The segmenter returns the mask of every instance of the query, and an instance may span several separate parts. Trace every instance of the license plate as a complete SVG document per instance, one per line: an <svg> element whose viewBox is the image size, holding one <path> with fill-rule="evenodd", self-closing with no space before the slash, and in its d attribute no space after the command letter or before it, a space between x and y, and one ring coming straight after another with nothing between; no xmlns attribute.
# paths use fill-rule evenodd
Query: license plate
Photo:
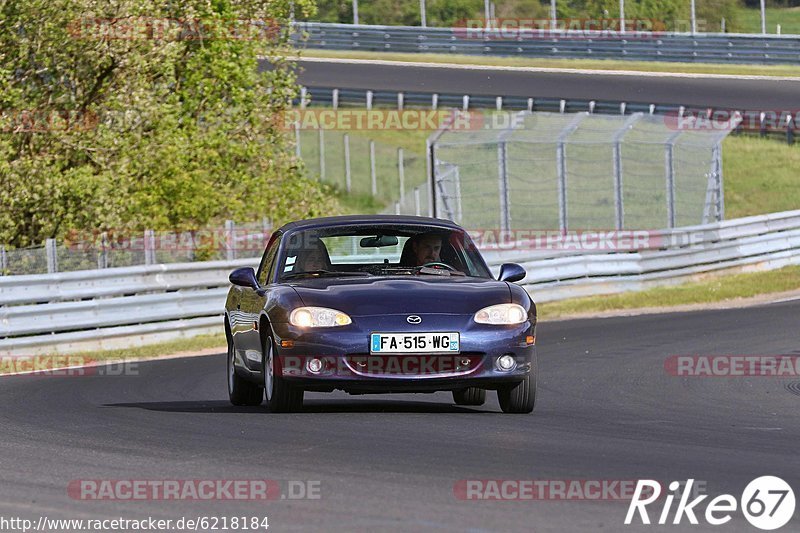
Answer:
<svg viewBox="0 0 800 533"><path fill-rule="evenodd" d="M425 353L430 354L439 353L458 354L460 350L460 340L458 332L438 332L434 333L372 333L370 337L370 353L390 353L394 354L417 353Z"/></svg>

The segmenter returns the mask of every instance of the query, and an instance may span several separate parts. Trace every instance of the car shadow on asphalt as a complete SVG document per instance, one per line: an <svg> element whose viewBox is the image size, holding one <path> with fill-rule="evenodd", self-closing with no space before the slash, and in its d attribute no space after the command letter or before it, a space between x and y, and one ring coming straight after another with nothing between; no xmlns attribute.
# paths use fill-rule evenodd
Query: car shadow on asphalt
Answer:
<svg viewBox="0 0 800 533"><path fill-rule="evenodd" d="M332 413L432 413L471 414L492 413L484 407L468 408L440 402L396 401L398 400L305 400L302 411L293 414ZM270 414L264 405L251 407L243 406L233 406L227 401L174 401L172 402L139 402L103 404L102 407L125 408L135 408L163 412L200 413L211 413Z"/></svg>

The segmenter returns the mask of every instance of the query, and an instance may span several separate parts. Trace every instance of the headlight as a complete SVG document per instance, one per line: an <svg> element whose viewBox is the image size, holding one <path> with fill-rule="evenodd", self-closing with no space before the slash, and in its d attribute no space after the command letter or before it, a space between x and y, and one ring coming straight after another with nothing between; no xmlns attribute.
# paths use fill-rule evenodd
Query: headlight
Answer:
<svg viewBox="0 0 800 533"><path fill-rule="evenodd" d="M292 311L289 318L290 323L295 326L302 327L331 327L348 325L352 322L350 317L346 314L340 311L334 309L318 307L300 307Z"/></svg>
<svg viewBox="0 0 800 533"><path fill-rule="evenodd" d="M523 323L527 318L527 314L523 307L517 304L500 304L487 307L482 309L475 314L474 319L477 323L496 325L510 325Z"/></svg>

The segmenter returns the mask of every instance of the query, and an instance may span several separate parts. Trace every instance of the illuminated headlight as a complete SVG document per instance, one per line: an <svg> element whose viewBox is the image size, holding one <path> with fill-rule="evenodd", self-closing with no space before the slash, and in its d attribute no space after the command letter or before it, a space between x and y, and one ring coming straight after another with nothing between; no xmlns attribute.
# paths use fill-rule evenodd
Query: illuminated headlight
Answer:
<svg viewBox="0 0 800 533"><path fill-rule="evenodd" d="M318 307L300 307L292 311L289 318L290 323L295 326L302 327L331 327L348 325L352 322L351 318L346 314L340 311L333 309Z"/></svg>
<svg viewBox="0 0 800 533"><path fill-rule="evenodd" d="M497 325L510 325L523 323L527 319L526 312L523 307L517 304L500 304L487 307L479 311L475 314L474 319L477 323Z"/></svg>

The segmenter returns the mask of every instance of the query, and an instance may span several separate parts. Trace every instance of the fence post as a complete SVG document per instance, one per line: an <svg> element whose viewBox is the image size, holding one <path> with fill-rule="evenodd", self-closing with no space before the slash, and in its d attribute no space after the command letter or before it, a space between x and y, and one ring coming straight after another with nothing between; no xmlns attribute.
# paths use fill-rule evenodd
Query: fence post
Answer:
<svg viewBox="0 0 800 533"><path fill-rule="evenodd" d="M416 217L421 215L420 204L420 194L419 187L415 187L414 190L415 212Z"/></svg>
<svg viewBox="0 0 800 533"><path fill-rule="evenodd" d="M231 220L226 220L225 223L226 247L226 259L229 261L236 259L235 226L234 222Z"/></svg>
<svg viewBox="0 0 800 533"><path fill-rule="evenodd" d="M8 266L6 249L5 245L0 245L0 276L5 275Z"/></svg>
<svg viewBox="0 0 800 533"><path fill-rule="evenodd" d="M321 126L318 130L319 146L319 157L320 177L320 181L324 181L326 176L325 167L325 157L324 134L324 130Z"/></svg>
<svg viewBox="0 0 800 533"><path fill-rule="evenodd" d="M48 273L54 273L58 272L57 256L56 251L56 239L46 239L45 246L47 265Z"/></svg>
<svg viewBox="0 0 800 533"><path fill-rule="evenodd" d="M720 221L724 220L724 192L722 172L722 147L720 142L717 142L713 150L714 157L713 160L713 169L716 187L716 211L717 209L716 220Z"/></svg>
<svg viewBox="0 0 800 533"><path fill-rule="evenodd" d="M333 109L338 109L339 99L339 89L333 89L332 92L332 105Z"/></svg>
<svg viewBox="0 0 800 533"><path fill-rule="evenodd" d="M373 91L371 90L367 90L366 93L366 107L367 111L372 109L373 101Z"/></svg>
<svg viewBox="0 0 800 533"><path fill-rule="evenodd" d="M398 148L398 170L400 202L403 203L405 195L404 188L404 152L403 148Z"/></svg>
<svg viewBox="0 0 800 533"><path fill-rule="evenodd" d="M500 207L500 228L502 232L508 232L510 229L510 220L509 199L507 167L507 142L504 140L498 144L497 159L498 157L498 184Z"/></svg>
<svg viewBox="0 0 800 533"><path fill-rule="evenodd" d="M101 232L101 252L98 258L98 268L105 269L103 268L108 268L108 255L107 236L107 232Z"/></svg>
<svg viewBox="0 0 800 533"><path fill-rule="evenodd" d="M400 202L395 202L395 213L396 215L400 215L401 213L401 209Z"/></svg>
<svg viewBox="0 0 800 533"><path fill-rule="evenodd" d="M432 102L431 104L432 110L437 110L438 106L438 97L439 97L438 93L433 93L432 96Z"/></svg>
<svg viewBox="0 0 800 533"><path fill-rule="evenodd" d="M373 140L369 140L369 145L370 168L371 180L371 190L373 198L377 196L377 179L376 175L375 154L375 144Z"/></svg>
<svg viewBox="0 0 800 533"><path fill-rule="evenodd" d="M614 186L615 198L615 222L617 231L624 229L624 209L623 186L623 173L621 151L621 146L623 137L630 129L643 115L642 113L634 113L626 119L620 129L615 132L613 136L613 145L612 149L613 157Z"/></svg>
<svg viewBox="0 0 800 533"><path fill-rule="evenodd" d="M301 158L301 153L300 130L300 126L299 122L294 122L295 140L295 154L297 158Z"/></svg>
<svg viewBox="0 0 800 533"><path fill-rule="evenodd" d="M402 92L398 92L397 95L397 104L398 110L402 111L404 108L404 93Z"/></svg>
<svg viewBox="0 0 800 533"><path fill-rule="evenodd" d="M343 136L344 150L345 177L345 184L347 193L351 193L351 172L350 149L349 134L345 133Z"/></svg>
<svg viewBox="0 0 800 533"><path fill-rule="evenodd" d="M144 232L144 255L145 265L152 265L156 263L155 252L155 241L154 230L146 229Z"/></svg>
<svg viewBox="0 0 800 533"><path fill-rule="evenodd" d="M666 141L665 152L666 195L668 219L668 228L671 229L675 227L676 223L675 189L674 168L674 150L676 139L683 132L679 131L670 136Z"/></svg>

